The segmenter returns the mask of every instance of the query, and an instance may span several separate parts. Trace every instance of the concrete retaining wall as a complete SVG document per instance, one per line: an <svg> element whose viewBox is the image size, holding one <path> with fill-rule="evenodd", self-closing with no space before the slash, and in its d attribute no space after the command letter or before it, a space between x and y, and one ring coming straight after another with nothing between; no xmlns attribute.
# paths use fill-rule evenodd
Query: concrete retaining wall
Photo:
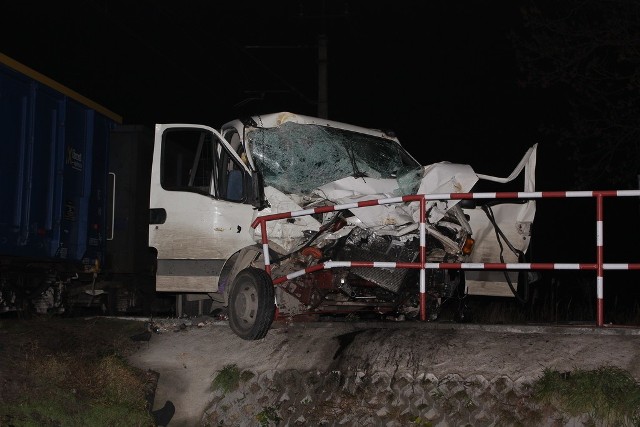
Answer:
<svg viewBox="0 0 640 427"><path fill-rule="evenodd" d="M260 374L244 371L238 388L231 392L214 391L212 403L205 413L202 425L219 426L301 426L305 425L328 426L409 426L493 426L516 425L547 426L572 425L598 425L587 415L572 418L552 407L538 405L531 397L531 384L506 377L486 378L479 375L467 378L452 374L439 378L429 374L421 374L416 377L405 375L394 377L385 372L369 374L362 372L304 372L289 370L264 372Z"/></svg>

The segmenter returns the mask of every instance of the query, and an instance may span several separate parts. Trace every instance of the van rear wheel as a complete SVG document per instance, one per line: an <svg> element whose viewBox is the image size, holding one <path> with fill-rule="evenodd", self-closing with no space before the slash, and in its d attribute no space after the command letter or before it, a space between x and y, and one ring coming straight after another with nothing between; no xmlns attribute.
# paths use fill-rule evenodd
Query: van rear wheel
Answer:
<svg viewBox="0 0 640 427"><path fill-rule="evenodd" d="M254 267L250 267L243 270L238 274L233 282L229 297L229 325L234 333L245 340L255 340L263 338L267 333L275 317L275 304L274 287L270 277L265 271Z"/></svg>

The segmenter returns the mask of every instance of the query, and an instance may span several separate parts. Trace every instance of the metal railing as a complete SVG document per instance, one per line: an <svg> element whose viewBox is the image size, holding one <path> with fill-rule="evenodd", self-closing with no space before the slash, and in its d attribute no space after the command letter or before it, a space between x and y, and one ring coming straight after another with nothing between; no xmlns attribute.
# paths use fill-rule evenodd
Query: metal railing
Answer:
<svg viewBox="0 0 640 427"><path fill-rule="evenodd" d="M604 326L604 270L640 270L640 263L604 263L603 229L604 219L603 198L608 197L640 197L640 190L610 190L596 191L567 191L468 193L418 194L391 198L371 200L339 205L260 216L252 224L253 228L260 227L266 273L271 274L267 230L266 222L271 221L371 206L418 202L420 206L419 232L420 236L420 249L419 262L326 261L272 280L275 285L315 271L337 267L399 268L420 269L420 320L427 320L425 273L426 269L494 270L596 270L597 306L596 326L600 327ZM435 200L496 199L543 199L546 198L556 199L563 198L596 198L596 263L590 263L426 263L426 225L426 201Z"/></svg>

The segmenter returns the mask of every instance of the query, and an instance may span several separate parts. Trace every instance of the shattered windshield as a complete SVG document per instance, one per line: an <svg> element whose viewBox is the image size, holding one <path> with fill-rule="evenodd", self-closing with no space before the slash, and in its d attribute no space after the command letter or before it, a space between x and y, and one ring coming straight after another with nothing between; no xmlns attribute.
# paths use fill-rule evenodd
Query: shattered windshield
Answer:
<svg viewBox="0 0 640 427"><path fill-rule="evenodd" d="M399 144L383 138L335 128L291 122L286 122L278 127L253 129L249 137L253 160L264 175L265 185L272 186L285 193L296 194L308 194L320 186L350 176L360 178L397 179L400 194L411 194L417 190L423 171L422 166L409 156Z"/></svg>

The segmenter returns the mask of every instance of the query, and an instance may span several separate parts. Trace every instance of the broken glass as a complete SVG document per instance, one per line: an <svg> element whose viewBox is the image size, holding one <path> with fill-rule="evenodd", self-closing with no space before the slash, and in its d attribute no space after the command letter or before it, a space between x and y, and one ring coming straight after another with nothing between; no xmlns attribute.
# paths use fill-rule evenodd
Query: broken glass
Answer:
<svg viewBox="0 0 640 427"><path fill-rule="evenodd" d="M252 129L249 138L253 159L264 176L265 184L288 194L309 194L315 189L325 184L351 176L356 178L393 179L397 180L400 195L416 193L423 171L422 166L414 159L397 143L381 137L353 132L346 130L292 122L286 122L277 127Z"/></svg>

